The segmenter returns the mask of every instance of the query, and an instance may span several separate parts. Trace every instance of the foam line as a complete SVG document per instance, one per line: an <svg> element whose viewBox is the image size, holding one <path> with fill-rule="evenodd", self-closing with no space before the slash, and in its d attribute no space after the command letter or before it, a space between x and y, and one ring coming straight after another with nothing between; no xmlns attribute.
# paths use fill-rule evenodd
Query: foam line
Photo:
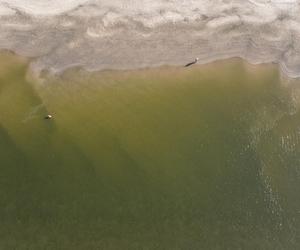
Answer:
<svg viewBox="0 0 300 250"><path fill-rule="evenodd" d="M283 72L291 77L300 77L300 0L201 0L66 0L0 0L0 48L8 49L25 56L36 57L32 65L35 70L49 69L54 72L58 72L74 65L80 65L89 70L114 69L131 69L165 64L176 65L184 65L198 56L200 64L219 59L234 57L242 57L253 63L275 62L279 64Z"/></svg>

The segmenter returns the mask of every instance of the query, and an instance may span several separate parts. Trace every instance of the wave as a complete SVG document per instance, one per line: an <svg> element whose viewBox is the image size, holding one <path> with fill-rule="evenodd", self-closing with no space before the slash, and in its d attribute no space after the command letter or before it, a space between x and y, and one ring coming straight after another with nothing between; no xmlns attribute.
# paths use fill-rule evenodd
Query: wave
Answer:
<svg viewBox="0 0 300 250"><path fill-rule="evenodd" d="M214 60L233 57L241 57L253 63L275 62L279 64L283 72L291 77L300 77L300 0L218 0L214 1L204 0L167 0L116 0L112 1L104 0L37 0L0 0L0 48L11 50L21 55L35 58L32 64L33 70L40 71L46 69L55 73L77 64L89 70L114 69L130 69L168 64L173 65L182 65L198 56L200 63L206 63Z"/></svg>

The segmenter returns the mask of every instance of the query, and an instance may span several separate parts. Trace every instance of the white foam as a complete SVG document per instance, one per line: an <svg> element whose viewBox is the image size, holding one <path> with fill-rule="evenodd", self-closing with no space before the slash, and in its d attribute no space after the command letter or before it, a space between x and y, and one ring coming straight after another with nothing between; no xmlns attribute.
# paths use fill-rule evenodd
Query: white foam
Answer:
<svg viewBox="0 0 300 250"><path fill-rule="evenodd" d="M0 3L0 16L4 16L13 15L16 13L15 10L14 10L10 8L5 5L1 5Z"/></svg>
<svg viewBox="0 0 300 250"><path fill-rule="evenodd" d="M181 64L196 57L200 58L199 62L207 62L218 59L239 56L255 63L268 62L278 62L285 73L293 77L300 77L300 0L148 0L0 0L0 48L10 49L24 55L36 57L35 66L40 69L45 68L51 68L57 71L75 65L81 65L88 69L116 68L120 69L167 64ZM10 14L14 18L7 18Z"/></svg>
<svg viewBox="0 0 300 250"><path fill-rule="evenodd" d="M23 11L28 14L37 15L56 15L71 10L81 4L87 3L89 1L87 0L0 0L0 6L9 6L10 8L14 8Z"/></svg>

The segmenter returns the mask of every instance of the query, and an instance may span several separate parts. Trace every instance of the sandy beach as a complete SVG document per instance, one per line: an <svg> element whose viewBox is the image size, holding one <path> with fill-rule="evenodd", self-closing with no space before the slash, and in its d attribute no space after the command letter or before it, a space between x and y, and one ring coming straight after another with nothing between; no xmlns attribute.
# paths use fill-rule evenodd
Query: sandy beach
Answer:
<svg viewBox="0 0 300 250"><path fill-rule="evenodd" d="M285 74L291 77L300 77L300 29L299 0L275 0L269 1L259 0L243 1L239 0L229 1L210 1L206 0L198 1L193 0L177 1L139 0L123 1L90 0L48 1L0 0L0 48L11 50L21 55L33 58L32 69L38 72L44 69L57 73L74 66L81 66L88 70L119 69L130 69L152 67L162 65L182 65L198 57L200 63L205 63L220 59L235 57L241 57L254 64L269 62L278 63Z"/></svg>

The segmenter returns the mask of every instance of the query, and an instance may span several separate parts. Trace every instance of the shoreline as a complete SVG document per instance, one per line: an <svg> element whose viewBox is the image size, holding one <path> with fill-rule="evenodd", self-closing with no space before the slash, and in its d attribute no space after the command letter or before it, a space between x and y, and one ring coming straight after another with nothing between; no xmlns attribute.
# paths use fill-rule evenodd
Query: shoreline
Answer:
<svg viewBox="0 0 300 250"><path fill-rule="evenodd" d="M135 71L152 70L164 68L180 68L184 69L184 67L187 62L182 62L182 64L166 64L162 63L151 65L144 65L140 67L124 67L122 68L112 65L109 67L89 68L79 64L75 65L70 65L55 71L48 69L36 70L34 66L35 61L37 58L33 57L29 57L19 54L14 51L5 49L0 49L0 56L7 54L21 59L28 63L29 67L29 74L35 78L39 78L44 75L49 76L62 76L65 72L76 69L82 70L88 73L113 72L115 71L118 72L128 72ZM267 65L274 65L279 71L282 77L288 80L296 81L300 79L300 75L295 75L287 73L286 68L281 64L277 62L270 61L260 62L254 62L245 58L241 56L225 57L227 56L219 58L217 57L209 59L205 61L199 61L194 65L192 65L192 68L199 67L212 64L221 63L231 62L237 60L247 64L247 65L252 67Z"/></svg>
<svg viewBox="0 0 300 250"><path fill-rule="evenodd" d="M141 1L133 0L128 3L121 1L94 0L88 1L82 0L70 1L59 8L53 9L57 0L48 1L48 4L37 4L29 0L25 2L19 0L8 5L9 9L14 9L15 13L0 14L0 49L5 49L13 51L19 55L32 58L31 68L36 72L48 71L57 74L71 67L80 66L88 71L111 70L131 70L166 65L181 66L199 57L199 64L204 64L219 60L236 57L240 57L253 64L264 63L278 63L283 73L291 78L300 78L300 15L300 0L292 0L284 4L274 0L256 5L256 1L213 2L209 1L198 2L193 0L187 0L182 3L174 1ZM0 11L2 4L7 0L0 0Z"/></svg>

